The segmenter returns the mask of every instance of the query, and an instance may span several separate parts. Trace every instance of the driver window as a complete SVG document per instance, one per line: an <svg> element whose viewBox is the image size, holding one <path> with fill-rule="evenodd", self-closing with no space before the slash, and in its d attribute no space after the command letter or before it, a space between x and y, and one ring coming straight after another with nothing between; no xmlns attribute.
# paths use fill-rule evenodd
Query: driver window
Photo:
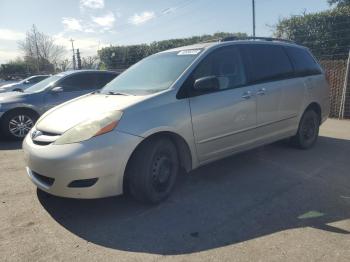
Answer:
<svg viewBox="0 0 350 262"><path fill-rule="evenodd" d="M216 76L219 80L220 86L220 90L232 89L246 84L246 78L243 64L239 50L237 47L225 47L215 51L207 56L200 64L195 71L193 75L193 81L200 78L210 76Z"/></svg>

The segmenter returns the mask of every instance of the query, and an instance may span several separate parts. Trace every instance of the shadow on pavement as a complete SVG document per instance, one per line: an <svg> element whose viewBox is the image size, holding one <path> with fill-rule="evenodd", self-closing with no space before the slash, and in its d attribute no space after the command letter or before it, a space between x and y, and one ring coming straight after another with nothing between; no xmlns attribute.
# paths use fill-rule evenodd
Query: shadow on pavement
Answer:
<svg viewBox="0 0 350 262"><path fill-rule="evenodd" d="M107 247L127 251L160 254L184 254L216 248L256 238L294 228L311 227L339 234L350 234L346 230L329 225L329 223L350 218L350 181L349 177L350 159L350 141L321 137L315 148L307 151L296 150L279 143L257 149L222 160L193 171L190 175L182 178L172 196L165 202L157 206L143 206L124 196L97 200L77 200L58 198L38 191L38 198L42 205L55 220L69 231L90 242Z"/></svg>
<svg viewBox="0 0 350 262"><path fill-rule="evenodd" d="M17 150L22 148L22 141L10 141L0 136L0 150Z"/></svg>

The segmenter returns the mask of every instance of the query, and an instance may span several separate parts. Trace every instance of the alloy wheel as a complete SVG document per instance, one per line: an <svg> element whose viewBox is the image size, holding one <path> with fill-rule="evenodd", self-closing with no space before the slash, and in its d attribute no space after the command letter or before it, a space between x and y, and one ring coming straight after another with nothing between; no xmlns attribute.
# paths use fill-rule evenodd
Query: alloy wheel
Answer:
<svg viewBox="0 0 350 262"><path fill-rule="evenodd" d="M23 138L30 130L34 125L34 122L31 117L30 117L26 115L18 115L14 117L9 121L9 132L14 136L19 138Z"/></svg>

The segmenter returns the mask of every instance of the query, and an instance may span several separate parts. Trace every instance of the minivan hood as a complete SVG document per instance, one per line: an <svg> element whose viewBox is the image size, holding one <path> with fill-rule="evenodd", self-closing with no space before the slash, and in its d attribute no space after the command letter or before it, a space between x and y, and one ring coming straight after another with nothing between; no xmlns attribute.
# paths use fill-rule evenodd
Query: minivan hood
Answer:
<svg viewBox="0 0 350 262"><path fill-rule="evenodd" d="M60 105L52 109L40 119L36 125L36 128L41 131L57 134L61 134L65 132L76 125L85 121L96 115L111 111L118 110L122 111L124 109L146 98L146 96L133 96L115 95L93 94L83 96Z"/></svg>

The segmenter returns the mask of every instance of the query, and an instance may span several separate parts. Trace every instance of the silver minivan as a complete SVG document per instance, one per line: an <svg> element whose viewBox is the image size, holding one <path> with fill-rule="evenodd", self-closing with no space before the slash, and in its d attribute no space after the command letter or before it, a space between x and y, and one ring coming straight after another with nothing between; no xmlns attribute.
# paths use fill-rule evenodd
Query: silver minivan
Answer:
<svg viewBox="0 0 350 262"><path fill-rule="evenodd" d="M170 194L180 169L188 171L233 154L289 137L292 144L302 149L311 148L317 140L320 124L327 119L329 112L329 88L324 72L309 51L304 47L292 43L270 40L229 40L183 47L166 51L147 57L127 70L107 85L99 92L83 96L51 109L41 117L23 142L28 176L39 189L54 195L75 198L98 198L112 196L128 192L136 199L144 202L155 203L162 201Z"/></svg>

